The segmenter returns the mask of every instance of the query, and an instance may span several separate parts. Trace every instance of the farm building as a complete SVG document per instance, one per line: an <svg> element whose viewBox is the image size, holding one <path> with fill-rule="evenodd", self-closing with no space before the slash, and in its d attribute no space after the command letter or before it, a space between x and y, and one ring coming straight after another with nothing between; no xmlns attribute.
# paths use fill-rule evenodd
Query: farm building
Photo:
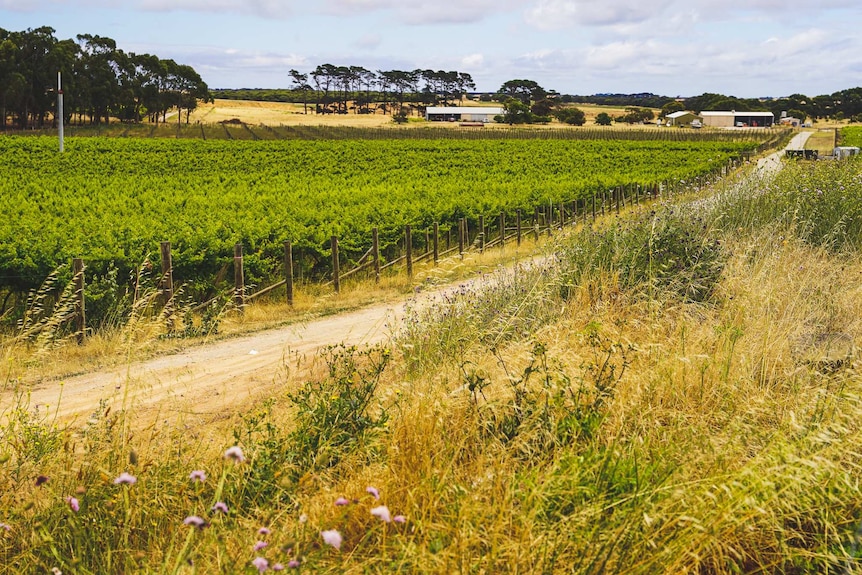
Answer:
<svg viewBox="0 0 862 575"><path fill-rule="evenodd" d="M493 122L495 116L503 115L504 111L503 107L428 107L426 110L426 120L433 121L489 122Z"/></svg>
<svg viewBox="0 0 862 575"><path fill-rule="evenodd" d="M694 120L698 120L702 121L701 117L691 112L683 111L680 111L669 114L665 117L667 126L690 126Z"/></svg>
<svg viewBox="0 0 862 575"><path fill-rule="evenodd" d="M775 122L774 114L770 112L747 112L725 111L702 111L700 115L702 116L704 125L712 127L771 127Z"/></svg>

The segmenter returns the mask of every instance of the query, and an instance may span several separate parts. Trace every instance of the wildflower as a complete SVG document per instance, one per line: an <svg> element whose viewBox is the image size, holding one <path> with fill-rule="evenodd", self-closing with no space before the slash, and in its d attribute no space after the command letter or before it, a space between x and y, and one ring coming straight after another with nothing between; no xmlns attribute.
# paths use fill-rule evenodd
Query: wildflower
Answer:
<svg viewBox="0 0 862 575"><path fill-rule="evenodd" d="M320 532L320 534L326 544L330 545L337 550L341 550L340 549L342 542L342 537L340 533L336 530L326 530Z"/></svg>
<svg viewBox="0 0 862 575"><path fill-rule="evenodd" d="M245 457L242 450L239 446L234 446L229 448L225 451L224 456L226 459L230 459L236 462L241 463L245 461Z"/></svg>
<svg viewBox="0 0 862 575"><path fill-rule="evenodd" d="M77 513L79 510L79 502L77 498L69 496L65 498L65 500L73 511Z"/></svg>
<svg viewBox="0 0 862 575"><path fill-rule="evenodd" d="M56 567L52 567L51 572L54 575L63 575L61 570L60 569Z"/></svg>
<svg viewBox="0 0 862 575"><path fill-rule="evenodd" d="M190 473L189 478L190 480L196 482L204 482L206 479L206 475L205 471L201 470L194 470Z"/></svg>
<svg viewBox="0 0 862 575"><path fill-rule="evenodd" d="M127 484L131 485L136 483L137 479L133 476L127 472L123 472L117 477L113 481L114 484Z"/></svg>
<svg viewBox="0 0 862 575"><path fill-rule="evenodd" d="M200 517L195 515L192 515L185 518L183 522L184 524L196 527L202 530L206 526L206 522Z"/></svg>
<svg viewBox="0 0 862 575"><path fill-rule="evenodd" d="M334 504L337 506L344 506L349 505L350 501L343 497L339 497L339 498L335 500Z"/></svg>
<svg viewBox="0 0 862 575"><path fill-rule="evenodd" d="M279 563L276 563L272 565L271 569L274 571L281 571L285 568L283 564Z"/></svg>
<svg viewBox="0 0 862 575"><path fill-rule="evenodd" d="M259 573L262 573L268 569L269 565L268 560L259 556L252 560L252 565L257 569Z"/></svg>
<svg viewBox="0 0 862 575"><path fill-rule="evenodd" d="M383 521L388 523L392 521L389 510L385 505L382 505L371 509L371 515L377 517Z"/></svg>
<svg viewBox="0 0 862 575"><path fill-rule="evenodd" d="M49 479L48 477L43 475L39 475L36 479L34 484L38 487L42 485L48 481Z"/></svg>
<svg viewBox="0 0 862 575"><path fill-rule="evenodd" d="M370 494L375 498L373 499L379 500L380 497L378 489L372 486L368 486L367 488L366 486L366 492Z"/></svg>
<svg viewBox="0 0 862 575"><path fill-rule="evenodd" d="M299 518L299 522L300 524L304 524L307 522L308 518L308 517L305 513L301 514Z"/></svg>
<svg viewBox="0 0 862 575"><path fill-rule="evenodd" d="M228 507L224 502L220 501L214 504L211 509L212 511L221 513L226 514L228 513Z"/></svg>
<svg viewBox="0 0 862 575"><path fill-rule="evenodd" d="M392 518L393 522L402 524L407 522L406 521L406 517L403 515L397 515Z"/></svg>
<svg viewBox="0 0 862 575"><path fill-rule="evenodd" d="M258 529L258 534L261 535L268 535L272 532L266 527L260 527L262 528Z"/></svg>
<svg viewBox="0 0 862 575"><path fill-rule="evenodd" d="M257 541L253 547L253 550L256 552L261 550L268 546L268 543L264 541Z"/></svg>
<svg viewBox="0 0 862 575"><path fill-rule="evenodd" d="M5 523L0 523L0 530L3 530L8 532L11 531L11 526Z"/></svg>
<svg viewBox="0 0 862 575"><path fill-rule="evenodd" d="M296 569L300 567L300 562L296 559L292 559L287 563L287 567L292 569Z"/></svg>

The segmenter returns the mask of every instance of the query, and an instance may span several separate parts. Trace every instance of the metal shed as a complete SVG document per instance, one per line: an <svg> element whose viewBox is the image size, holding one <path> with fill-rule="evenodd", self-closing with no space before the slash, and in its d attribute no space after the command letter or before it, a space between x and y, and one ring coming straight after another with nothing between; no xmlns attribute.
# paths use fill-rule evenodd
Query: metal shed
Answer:
<svg viewBox="0 0 862 575"><path fill-rule="evenodd" d="M771 127L775 121L774 114L770 112L739 112L732 110L730 111L702 111L700 114L703 118L704 125L714 127Z"/></svg>
<svg viewBox="0 0 862 575"><path fill-rule="evenodd" d="M495 116L503 115L505 110L501 107L430 107L426 108L426 120L433 121L487 122L493 122Z"/></svg>
<svg viewBox="0 0 862 575"><path fill-rule="evenodd" d="M690 126L694 120L702 120L702 118L692 112L684 111L678 111L665 116L667 126Z"/></svg>

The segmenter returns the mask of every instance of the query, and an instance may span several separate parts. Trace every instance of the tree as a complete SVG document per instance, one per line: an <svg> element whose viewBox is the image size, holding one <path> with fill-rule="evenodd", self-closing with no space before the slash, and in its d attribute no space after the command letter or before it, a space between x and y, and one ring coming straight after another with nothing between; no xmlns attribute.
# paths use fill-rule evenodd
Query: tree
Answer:
<svg viewBox="0 0 862 575"><path fill-rule="evenodd" d="M595 123L599 125L606 126L610 126L612 122L612 118L609 114L605 112L600 112L596 117Z"/></svg>
<svg viewBox="0 0 862 575"><path fill-rule="evenodd" d="M528 105L515 98L511 98L504 103L504 113L502 117L502 122L510 125L532 123L533 116Z"/></svg>
<svg viewBox="0 0 862 575"><path fill-rule="evenodd" d="M655 116L652 110L646 108L628 107L625 114L617 117L616 122L623 122L631 124L642 123L653 120Z"/></svg>
<svg viewBox="0 0 862 575"><path fill-rule="evenodd" d="M292 89L302 91L304 108L304 114L307 114L308 103L307 94L311 87L308 83L308 74L303 74L292 68L289 72L292 83Z"/></svg>
<svg viewBox="0 0 862 575"><path fill-rule="evenodd" d="M581 109L574 107L568 107L557 110L554 115L560 122L572 125L581 126L585 124L586 120L586 115Z"/></svg>
<svg viewBox="0 0 862 575"><path fill-rule="evenodd" d="M681 111L685 111L685 105L681 102L675 100L665 104L661 108L660 117L664 118L670 114Z"/></svg>
<svg viewBox="0 0 862 575"><path fill-rule="evenodd" d="M534 103L531 107L531 112L536 115L541 116L547 116L551 115L553 111L556 106L556 102L548 98L544 98Z"/></svg>
<svg viewBox="0 0 862 575"><path fill-rule="evenodd" d="M498 91L501 99L514 98L529 106L530 102L541 100L547 96L547 91L542 88L539 84L531 80L518 79L505 82Z"/></svg>

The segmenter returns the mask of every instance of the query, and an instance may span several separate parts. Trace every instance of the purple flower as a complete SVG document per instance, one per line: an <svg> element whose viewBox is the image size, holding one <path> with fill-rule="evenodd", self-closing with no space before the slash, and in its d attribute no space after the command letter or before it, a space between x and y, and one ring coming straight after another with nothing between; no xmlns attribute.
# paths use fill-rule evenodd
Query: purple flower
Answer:
<svg viewBox="0 0 862 575"><path fill-rule="evenodd" d="M113 484L127 484L131 485L136 483L137 479L133 476L126 472L124 472L114 479Z"/></svg>
<svg viewBox="0 0 862 575"><path fill-rule="evenodd" d="M202 530L206 525L205 520L200 517L195 515L192 515L185 518L183 522L184 524L196 527Z"/></svg>
<svg viewBox="0 0 862 575"><path fill-rule="evenodd" d="M267 559L259 556L252 560L252 565L257 568L259 573L263 573L265 571L269 568L269 564Z"/></svg>
<svg viewBox="0 0 862 575"><path fill-rule="evenodd" d="M300 564L299 560L295 559L291 559L287 564L287 567L293 569L299 568Z"/></svg>
<svg viewBox="0 0 862 575"><path fill-rule="evenodd" d="M341 534L336 530L326 530L320 532L320 534L326 544L330 545L339 551L343 540Z"/></svg>
<svg viewBox="0 0 862 575"><path fill-rule="evenodd" d="M8 532L11 531L11 526L5 523L0 523L0 530L3 530Z"/></svg>
<svg viewBox="0 0 862 575"><path fill-rule="evenodd" d="M385 522L391 522L391 518L389 510L385 505L382 505L371 509L370 514L380 519Z"/></svg>
<svg viewBox="0 0 862 575"><path fill-rule="evenodd" d="M258 534L261 535L268 535L272 532L266 527L262 527L258 529Z"/></svg>
<svg viewBox="0 0 862 575"><path fill-rule="evenodd" d="M339 497L339 498L335 500L334 505L339 506L344 506L349 505L350 501L347 499L343 497Z"/></svg>
<svg viewBox="0 0 862 575"><path fill-rule="evenodd" d="M41 486L47 482L48 482L49 478L48 477L43 475L39 475L35 480L35 484L37 487Z"/></svg>
<svg viewBox="0 0 862 575"><path fill-rule="evenodd" d="M212 511L221 513L226 514L228 513L228 507L224 502L220 501L214 504L211 509Z"/></svg>
<svg viewBox="0 0 862 575"><path fill-rule="evenodd" d="M64 499L72 510L73 511L77 513L79 510L79 503L78 499L74 497L69 496Z"/></svg>
<svg viewBox="0 0 862 575"><path fill-rule="evenodd" d="M397 515L392 518L393 522L402 524L407 522L406 521L406 517L403 515Z"/></svg>
<svg viewBox="0 0 862 575"><path fill-rule="evenodd" d="M380 497L378 489L372 486L368 486L367 488L366 486L366 492L370 494L375 498L373 499L379 500Z"/></svg>
<svg viewBox="0 0 862 575"><path fill-rule="evenodd" d="M283 564L279 563L276 563L272 565L271 569L274 571L281 571L285 568Z"/></svg>
<svg viewBox="0 0 862 575"><path fill-rule="evenodd" d="M205 471L201 470L194 470L189 474L189 479L194 482L204 482L207 478Z"/></svg>
<svg viewBox="0 0 862 575"><path fill-rule="evenodd" d="M268 543L264 541L258 541L253 545L253 550L256 552L261 550L268 546Z"/></svg>
<svg viewBox="0 0 862 575"><path fill-rule="evenodd" d="M224 456L226 459L230 459L236 462L241 463L245 461L245 457L242 450L239 446L234 446L229 448L225 451Z"/></svg>

